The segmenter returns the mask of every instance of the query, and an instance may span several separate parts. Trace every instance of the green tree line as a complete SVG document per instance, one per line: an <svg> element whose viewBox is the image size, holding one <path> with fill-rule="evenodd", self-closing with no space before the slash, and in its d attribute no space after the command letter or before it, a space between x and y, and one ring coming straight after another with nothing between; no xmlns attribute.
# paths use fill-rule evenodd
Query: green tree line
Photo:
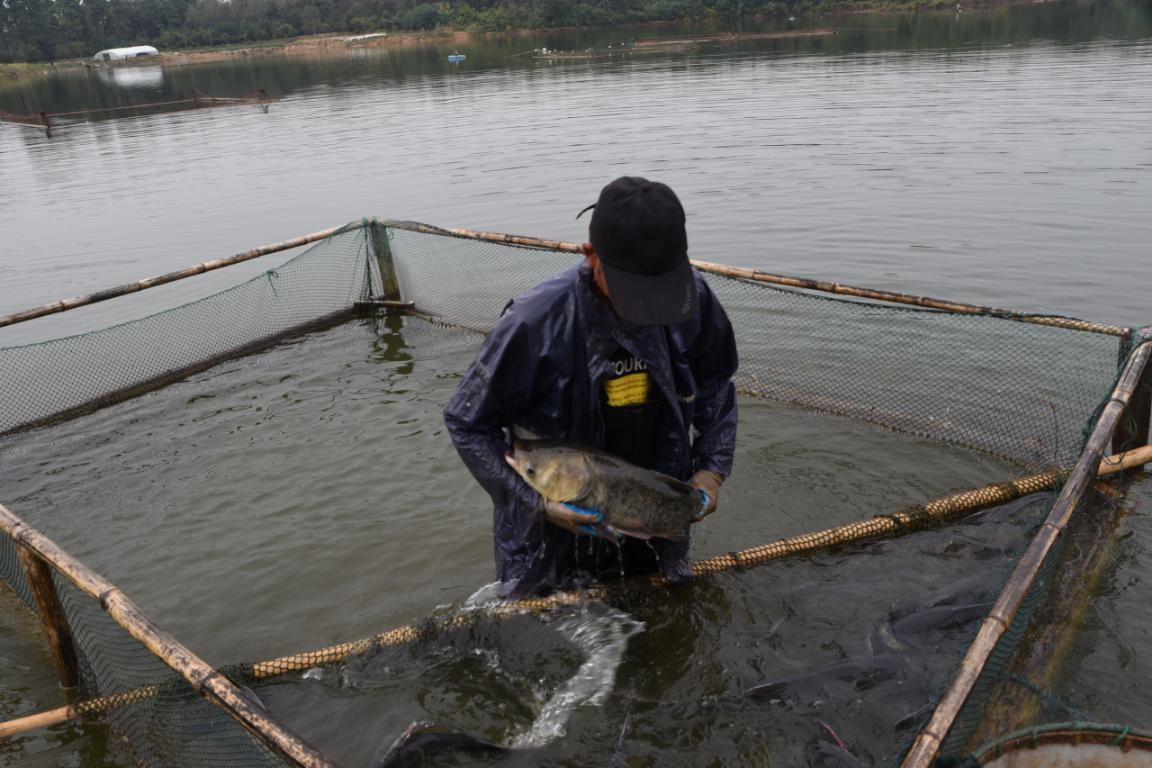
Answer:
<svg viewBox="0 0 1152 768"><path fill-rule="evenodd" d="M487 31L547 27L586 26L713 17L734 18L752 14L785 12L820 0L464 0L432 3L419 0L0 0L0 62L41 61L89 56L103 48L144 43L170 49L246 43L329 32L403 31L430 30L442 27Z"/></svg>

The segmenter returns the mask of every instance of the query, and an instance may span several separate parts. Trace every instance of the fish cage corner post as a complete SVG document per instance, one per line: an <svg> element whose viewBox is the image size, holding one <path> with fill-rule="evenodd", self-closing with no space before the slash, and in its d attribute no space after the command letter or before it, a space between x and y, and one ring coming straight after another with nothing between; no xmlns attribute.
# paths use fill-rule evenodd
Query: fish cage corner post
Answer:
<svg viewBox="0 0 1152 768"><path fill-rule="evenodd" d="M27 582L35 600L43 629L49 644L54 665L57 671L61 688L70 692L76 688L79 678L77 657L73 638L64 610L53 582L51 569L37 553L21 541L13 540L15 547L22 564Z"/></svg>
<svg viewBox="0 0 1152 768"><path fill-rule="evenodd" d="M369 219L365 224L372 253L375 258L380 278L380 290L377 298L389 301L401 301L401 295L396 273L394 260L389 241L389 233L386 224L378 219Z"/></svg>
<svg viewBox="0 0 1152 768"><path fill-rule="evenodd" d="M1150 421L1152 421L1152 364L1145 367L1132 394L1125 416L1117 425L1112 444L1112 453L1117 454L1127 450L1148 444ZM1122 368L1128 355L1142 343L1152 339L1152 326L1141 329L1134 329L1127 338L1121 349L1120 365Z"/></svg>

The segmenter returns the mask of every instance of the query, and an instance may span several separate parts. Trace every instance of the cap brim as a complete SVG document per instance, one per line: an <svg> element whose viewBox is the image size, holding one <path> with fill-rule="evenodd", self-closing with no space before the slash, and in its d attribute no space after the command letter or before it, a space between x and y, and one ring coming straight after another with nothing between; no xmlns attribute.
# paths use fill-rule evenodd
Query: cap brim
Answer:
<svg viewBox="0 0 1152 768"><path fill-rule="evenodd" d="M618 269L601 260L611 302L617 314L626 321L640 325L676 325L695 316L698 301L695 277L690 263L686 259L673 269L658 275L635 274Z"/></svg>

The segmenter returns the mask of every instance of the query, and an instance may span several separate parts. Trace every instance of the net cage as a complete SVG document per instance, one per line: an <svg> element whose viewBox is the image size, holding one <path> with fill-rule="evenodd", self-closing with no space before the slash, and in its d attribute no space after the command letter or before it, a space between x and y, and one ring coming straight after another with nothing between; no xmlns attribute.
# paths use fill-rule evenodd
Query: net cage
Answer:
<svg viewBox="0 0 1152 768"><path fill-rule="evenodd" d="M1027 641L1033 618L1065 564L1061 532L1084 504L1110 439L1115 453L1141 447L1148 441L1147 339L1140 331L1059 317L1031 315L697 263L733 322L741 361L737 385L743 395L841 416L1006 459L1037 479L978 493L982 504L1061 486L1048 511L1048 521L1023 557L941 703L915 743L908 746L907 766L967 758L990 734L979 726ZM6 397L0 399L0 437L43 428L187 378L197 372L368 312L408 312L445 327L481 334L493 325L510 298L580 260L579 247L569 243L439 228L408 222L368 219L284 244L307 247L285 262L210 296L89 331L0 347ZM57 657L71 658L80 702L69 715L91 714L109 722L143 765L325 765L327 759L274 721L241 683L336 659L370 643L408 641L424 630L405 629L293 659L214 670L148 620L120 592L5 509L0 544L0 579L43 620ZM859 524L701 562L700 572L754 564L774 557L864 537L896 534L968 507L952 501ZM0 319L0 327L109 299L284 248L268 247L234 258Z"/></svg>

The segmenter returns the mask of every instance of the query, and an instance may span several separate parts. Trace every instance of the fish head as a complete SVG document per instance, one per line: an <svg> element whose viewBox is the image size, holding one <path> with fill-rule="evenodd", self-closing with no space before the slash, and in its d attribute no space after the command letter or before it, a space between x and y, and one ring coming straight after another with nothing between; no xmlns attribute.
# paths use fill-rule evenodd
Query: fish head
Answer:
<svg viewBox="0 0 1152 768"><path fill-rule="evenodd" d="M550 441L516 441L512 452L505 454L506 461L529 485L547 499L559 502L579 500L584 496L590 484L591 474L587 454L579 448Z"/></svg>

